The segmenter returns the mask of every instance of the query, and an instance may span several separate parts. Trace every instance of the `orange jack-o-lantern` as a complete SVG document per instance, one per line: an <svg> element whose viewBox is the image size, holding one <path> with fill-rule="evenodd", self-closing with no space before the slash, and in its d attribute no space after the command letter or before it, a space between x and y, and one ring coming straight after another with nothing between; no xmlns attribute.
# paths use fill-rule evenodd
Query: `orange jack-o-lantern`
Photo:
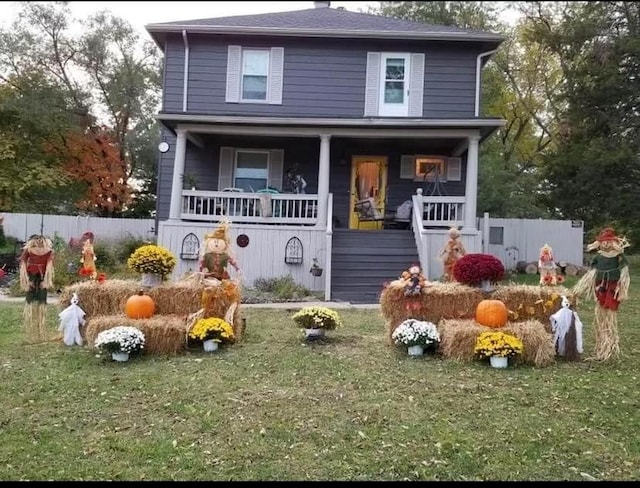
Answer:
<svg viewBox="0 0 640 488"><path fill-rule="evenodd" d="M486 300L482 300L478 305L476 309L475 318L476 322L487 327L498 328L505 326L508 319L508 310L506 306L502 301L488 299Z"/></svg>
<svg viewBox="0 0 640 488"><path fill-rule="evenodd" d="M125 306L125 314L130 318L137 319L150 318L155 312L155 302L149 295L145 295L141 289L136 295L133 295L127 299Z"/></svg>

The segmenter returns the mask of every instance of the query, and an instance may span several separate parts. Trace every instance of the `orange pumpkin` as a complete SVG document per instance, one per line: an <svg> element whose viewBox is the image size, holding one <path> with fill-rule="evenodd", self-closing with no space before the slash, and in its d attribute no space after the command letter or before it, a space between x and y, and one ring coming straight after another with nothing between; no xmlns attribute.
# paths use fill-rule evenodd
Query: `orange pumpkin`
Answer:
<svg viewBox="0 0 640 488"><path fill-rule="evenodd" d="M476 308L475 319L479 324L494 328L499 328L506 325L508 318L508 310L505 304L499 300L486 299L481 301Z"/></svg>
<svg viewBox="0 0 640 488"><path fill-rule="evenodd" d="M150 318L155 312L155 301L148 295L144 294L143 290L141 290L135 295L133 295L127 299L125 306L125 313L127 317L135 319Z"/></svg>

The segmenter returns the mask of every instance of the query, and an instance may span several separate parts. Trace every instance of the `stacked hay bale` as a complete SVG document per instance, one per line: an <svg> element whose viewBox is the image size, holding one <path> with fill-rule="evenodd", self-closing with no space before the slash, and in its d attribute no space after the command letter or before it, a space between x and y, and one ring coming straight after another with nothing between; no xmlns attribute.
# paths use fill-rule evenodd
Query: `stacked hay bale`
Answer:
<svg viewBox="0 0 640 488"><path fill-rule="evenodd" d="M396 327L409 318L429 321L437 325L441 336L440 353L446 358L464 361L473 360L475 340L480 333L493 329L481 325L474 321L476 307L483 299L493 299L503 301L509 310L509 322L499 330L516 336L523 342L524 352L518 361L537 366L546 366L554 361L555 353L551 331L549 317L561 308L561 295L566 295L575 306L575 299L569 290L561 286L549 287L526 285L507 285L497 286L493 292L485 292L478 288L456 283L443 283L435 282L424 288L418 297L404 297L404 284L400 279L389 284L383 291L380 299L381 311L385 321L388 342L392 344L391 335Z"/></svg>
<svg viewBox="0 0 640 488"><path fill-rule="evenodd" d="M154 316L147 319L133 319L126 316L124 310L127 299L140 290L140 283L132 280L109 280L102 283L91 281L82 282L66 287L59 296L59 306L63 309L68 306L74 292L78 294L79 306L85 311L87 323L81 329L81 334L91 348L99 332L120 325L134 326L142 330L146 338L145 351L151 353L174 354L186 349L188 317L204 308L208 316L227 317L234 330L235 340L240 341L245 329L239 305L240 299L240 289L238 284L231 280L223 280L217 287L189 281L167 283L144 291L155 301L156 307Z"/></svg>

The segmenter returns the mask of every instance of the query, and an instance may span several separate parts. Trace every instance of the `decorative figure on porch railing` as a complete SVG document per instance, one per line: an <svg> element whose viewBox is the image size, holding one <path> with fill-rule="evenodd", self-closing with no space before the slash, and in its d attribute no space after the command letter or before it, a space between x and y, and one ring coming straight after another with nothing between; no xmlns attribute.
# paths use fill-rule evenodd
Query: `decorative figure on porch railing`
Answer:
<svg viewBox="0 0 640 488"><path fill-rule="evenodd" d="M554 286L563 282L564 280L563 276L557 274L557 266L555 263L555 259L552 248L546 243L540 250L538 265L538 269L540 277L539 284L543 286Z"/></svg>
<svg viewBox="0 0 640 488"><path fill-rule="evenodd" d="M449 238L445 245L440 252L440 258L443 262L444 266L444 272L443 277L444 281L455 281L453 273L453 268L455 264L460 258L466 254L466 251L460 238L460 232L456 227L452 227L448 231Z"/></svg>
<svg viewBox="0 0 640 488"><path fill-rule="evenodd" d="M228 231L230 224L229 220L223 219L214 231L206 234L200 262L200 272L204 273L204 278L214 278L218 280L229 279L230 277L226 267L229 265L233 266L236 272L240 272L240 268L231 253Z"/></svg>
<svg viewBox="0 0 640 488"><path fill-rule="evenodd" d="M289 168L286 173L285 191L290 192L296 194L305 194L305 189L307 184L303 177L297 169Z"/></svg>
<svg viewBox="0 0 640 488"><path fill-rule="evenodd" d="M23 291L26 291L26 302L24 314L25 328L28 341L39 342L47 340L46 327L46 310L48 289L53 286L54 270L54 253L51 241L42 235L32 235L25 244L20 259L20 285Z"/></svg>
<svg viewBox="0 0 640 488"><path fill-rule="evenodd" d="M595 345L595 360L603 361L619 357L620 353L619 339L617 323L617 311L620 303L628 299L628 291L630 283L630 275L624 249L631 245L626 237L617 236L614 228L608 227L602 230L595 241L587 246L587 251L598 251L591 263L591 268L572 289L576 295L596 300L595 316L594 323L596 336Z"/></svg>

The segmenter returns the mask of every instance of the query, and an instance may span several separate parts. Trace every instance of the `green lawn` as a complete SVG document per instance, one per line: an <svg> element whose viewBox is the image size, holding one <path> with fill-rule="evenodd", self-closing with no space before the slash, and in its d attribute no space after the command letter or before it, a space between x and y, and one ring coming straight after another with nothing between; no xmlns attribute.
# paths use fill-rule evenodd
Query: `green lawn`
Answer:
<svg viewBox="0 0 640 488"><path fill-rule="evenodd" d="M609 364L561 362L540 370L529 366L491 369L486 362L459 363L432 356L413 358L385 343L385 325L378 310L338 309L346 326L329 332L326 343L307 345L291 319L292 310L244 308L248 331L243 342L214 354L192 351L176 357L141 356L127 363L115 363L95 356L95 352L54 343L27 345L22 341L22 304L0 303L0 480L548 480L636 480L640 478L640 332L638 327L640 274L634 266L630 300L621 306L619 320L623 360ZM592 303L583 303L578 310L584 324L586 352L593 351ZM55 331L58 310L50 305L50 328Z"/></svg>

